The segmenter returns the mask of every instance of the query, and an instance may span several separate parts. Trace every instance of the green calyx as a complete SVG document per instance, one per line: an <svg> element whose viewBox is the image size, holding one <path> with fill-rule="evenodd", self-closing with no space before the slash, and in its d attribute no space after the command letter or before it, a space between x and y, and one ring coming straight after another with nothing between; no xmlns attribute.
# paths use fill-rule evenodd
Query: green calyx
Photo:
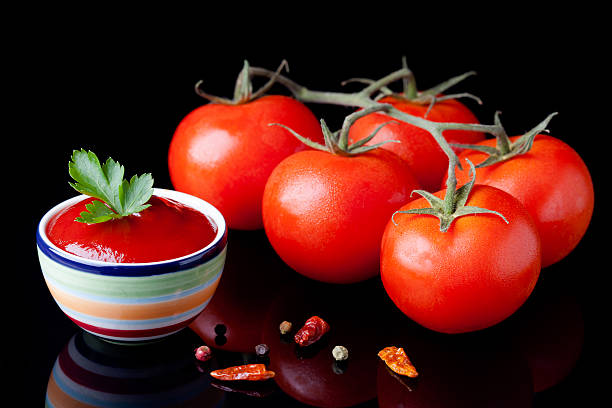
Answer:
<svg viewBox="0 0 612 408"><path fill-rule="evenodd" d="M349 145L349 129L356 120L373 112L388 110L391 106L387 104L377 104L377 105L362 109L351 114L346 117L340 130L332 132L322 118L320 122L325 143L325 145L315 142L299 134L292 129L284 125L277 123L270 123L269 126L280 126L286 129L303 143L314 149L325 151L342 156L352 156L364 153L377 148L387 143L392 142L399 143L399 140L388 140L372 145L366 145L383 127L392 122L399 123L396 121L389 121L380 125L367 137L353 143Z"/></svg>
<svg viewBox="0 0 612 408"><path fill-rule="evenodd" d="M451 78L431 88L424 91L418 91L414 74L407 68L406 57L402 57L402 68L410 73L406 77L402 78L403 90L401 93L397 93L386 87L381 87L378 94L374 100L379 100L384 97L390 96L396 99L422 105L429 105L424 117L426 118L433 107L437 102L441 102L445 100L463 98L470 98L474 100L479 104L482 104L481 99L474 95L469 93L457 93L440 96L439 95L460 82L477 73L473 70L460 75ZM375 81L363 78L354 78L343 82L343 85L350 82L356 82L370 84L374 83Z"/></svg>
<svg viewBox="0 0 612 408"><path fill-rule="evenodd" d="M288 70L288 66L287 61L283 60L275 72L275 73L262 87L255 91L253 91L250 68L248 61L244 60L243 67L238 76L235 84L233 98L231 99L217 96L204 92L201 88L203 81L201 80L196 83L195 88L196 93L210 102L215 103L229 105L238 105L250 102L264 95L273 85L283 69Z"/></svg>
<svg viewBox="0 0 612 408"><path fill-rule="evenodd" d="M480 151L488 155L487 159L475 166L478 168L489 166L509 159L522 154L528 153L533 145L535 137L542 132L548 132L546 127L550 121L557 113L557 111L547 116L543 121L519 138L512 142L505 131L499 132L496 136L496 147L467 144L451 144L455 147ZM500 118L500 112L495 112L495 124L502 129Z"/></svg>
<svg viewBox="0 0 612 408"><path fill-rule="evenodd" d="M424 190L415 190L411 193L417 193L427 200L432 207L397 211L393 214L392 219L393 223L397 225L394 219L396 214L414 214L431 215L439 218L440 222L440 232L446 232L454 220L462 216L474 214L493 214L499 216L508 224L507 220L501 213L491 210L478 207L465 205L475 182L475 167L471 161L467 160L470 167L471 181L459 188L455 190L456 180L454 170L456 164L453 159L449 167L449 181L444 200Z"/></svg>

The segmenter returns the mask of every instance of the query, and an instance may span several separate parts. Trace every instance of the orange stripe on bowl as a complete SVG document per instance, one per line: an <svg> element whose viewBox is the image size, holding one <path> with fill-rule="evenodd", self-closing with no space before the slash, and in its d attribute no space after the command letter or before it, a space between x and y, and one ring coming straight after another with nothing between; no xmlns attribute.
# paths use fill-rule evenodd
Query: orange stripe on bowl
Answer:
<svg viewBox="0 0 612 408"><path fill-rule="evenodd" d="M121 320L141 320L161 318L181 314L197 307L209 299L214 293L219 281L220 277L210 285L200 291L183 298L160 302L140 304L126 304L112 303L83 299L63 291L47 281L48 288L55 299L64 306L77 312L94 317Z"/></svg>
<svg viewBox="0 0 612 408"><path fill-rule="evenodd" d="M49 379L47 390L47 397L49 401L54 407L71 408L96 408L95 406L76 400L63 391L56 382L52 374Z"/></svg>

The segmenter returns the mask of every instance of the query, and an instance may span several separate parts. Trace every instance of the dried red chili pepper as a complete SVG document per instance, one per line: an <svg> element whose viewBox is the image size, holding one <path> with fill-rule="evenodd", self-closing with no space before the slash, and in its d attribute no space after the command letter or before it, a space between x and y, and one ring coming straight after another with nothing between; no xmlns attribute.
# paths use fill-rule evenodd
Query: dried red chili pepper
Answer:
<svg viewBox="0 0 612 408"><path fill-rule="evenodd" d="M247 365L235 366L217 370L211 372L210 375L218 380L229 381L239 380L256 381L266 380L275 376L275 372L267 370L265 364L249 364Z"/></svg>
<svg viewBox="0 0 612 408"><path fill-rule="evenodd" d="M330 325L321 318L317 316L312 316L307 320L302 328L295 334L294 338L295 342L301 346L307 346L312 344L319 340L322 336L330 330Z"/></svg>
<svg viewBox="0 0 612 408"><path fill-rule="evenodd" d="M416 369L412 364L405 352L403 348L398 348L394 346L384 348L377 354L387 365L395 373L413 378L417 377L418 373Z"/></svg>

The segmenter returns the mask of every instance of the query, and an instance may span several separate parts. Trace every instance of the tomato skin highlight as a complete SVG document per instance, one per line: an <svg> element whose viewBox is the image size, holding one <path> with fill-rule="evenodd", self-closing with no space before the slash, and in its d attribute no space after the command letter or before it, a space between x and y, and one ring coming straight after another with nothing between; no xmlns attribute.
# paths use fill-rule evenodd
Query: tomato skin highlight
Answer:
<svg viewBox="0 0 612 408"><path fill-rule="evenodd" d="M205 247L214 240L218 228L208 217L192 208L172 200L153 195L149 201L150 207L140 212L121 218L97 224L87 224L74 221L82 211L86 210L85 205L97 199L86 198L58 213L47 225L47 234L52 243L65 251L84 258L115 263L133 263L162 261L177 258L197 251Z"/></svg>
<svg viewBox="0 0 612 408"><path fill-rule="evenodd" d="M284 160L275 168L266 185L263 200L263 213L264 227L269 240L278 254L292 269L312 279L332 283L349 283L361 281L375 276L378 272L380 241L385 225L395 210L410 200L410 193L419 187L407 164L393 153L379 148L353 157L344 157L321 151L306 151L297 153Z"/></svg>
<svg viewBox="0 0 612 408"><path fill-rule="evenodd" d="M407 123L389 123L380 130L367 144L379 143L385 140L398 140L402 143L386 143L381 147L395 153L408 162L414 175L425 190L430 191L437 191L441 181L448 169L448 158L431 135L425 130ZM435 122L479 123L477 117L464 105L455 99L451 99L436 103L425 119ZM357 120L351 128L349 134L350 140L354 142L368 136L380 125L391 120L398 121L385 114L379 113L373 113ZM395 108L406 113L423 118L429 106L400 100L393 97L385 97L378 102L391 104ZM471 131L447 130L443 134L448 143L456 143L473 144L485 139L484 133Z"/></svg>
<svg viewBox="0 0 612 408"><path fill-rule="evenodd" d="M309 148L280 126L269 126L270 123L279 123L287 126L305 137L319 142L323 140L320 125L313 113L299 101L285 96L269 95L241 105L206 104L189 113L179 124L173 136L168 153L168 164L171 181L176 190L191 194L210 202L222 212L230 228L245 230L261 229L263 225L261 217L261 203L264 186L270 173L280 161L291 154Z"/></svg>
<svg viewBox="0 0 612 408"><path fill-rule="evenodd" d="M494 214L479 214L462 216L454 220L447 232L440 232L438 218L430 215L396 214L394 219L398 226L389 221L382 238L381 259L381 275L384 286L389 296L404 314L423 326L435 331L447 333L459 333L484 329L502 321L516 311L526 300L535 286L540 272L541 249L536 227L528 212L514 197L494 187L475 185L466 204L500 212L509 222ZM430 207L425 199L418 199L407 204L402 209ZM434 193L442 199L445 190Z"/></svg>
<svg viewBox="0 0 612 408"><path fill-rule="evenodd" d="M493 165L476 169L476 182L496 187L509 193L515 197L525 206L532 216L537 226L542 243L542 266L546 267L559 261L565 257L575 248L586 232L593 212L594 202L594 193L592 180L588 169L578 154L567 144L556 138L542 134L536 136L531 150L527 153ZM457 170L456 177L460 185L470 181L465 160L468 159L475 164L482 162L487 156L479 152L466 150L459 155L460 160L464 167L463 171ZM495 140L489 140L479 143L482 145L495 146ZM515 141L517 136L509 139Z"/></svg>

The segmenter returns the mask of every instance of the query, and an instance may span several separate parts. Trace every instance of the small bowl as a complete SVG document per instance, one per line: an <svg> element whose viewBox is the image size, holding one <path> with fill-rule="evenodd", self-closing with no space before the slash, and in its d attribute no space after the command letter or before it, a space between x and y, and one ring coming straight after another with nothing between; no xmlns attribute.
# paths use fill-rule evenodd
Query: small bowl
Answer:
<svg viewBox="0 0 612 408"><path fill-rule="evenodd" d="M189 206L210 218L217 225L217 234L210 244L198 251L181 257L157 262L137 263L116 263L86 259L67 252L54 245L46 235L47 224L60 211L87 197L83 195L71 198L59 204L47 212L40 221L36 236L39 260L43 275L52 296L63 312L81 328L95 335L112 341L133 342L162 338L181 330L194 320L207 305L215 291L224 269L227 245L227 228L222 214L212 205L194 196L173 190L154 189L154 195L174 200Z"/></svg>

